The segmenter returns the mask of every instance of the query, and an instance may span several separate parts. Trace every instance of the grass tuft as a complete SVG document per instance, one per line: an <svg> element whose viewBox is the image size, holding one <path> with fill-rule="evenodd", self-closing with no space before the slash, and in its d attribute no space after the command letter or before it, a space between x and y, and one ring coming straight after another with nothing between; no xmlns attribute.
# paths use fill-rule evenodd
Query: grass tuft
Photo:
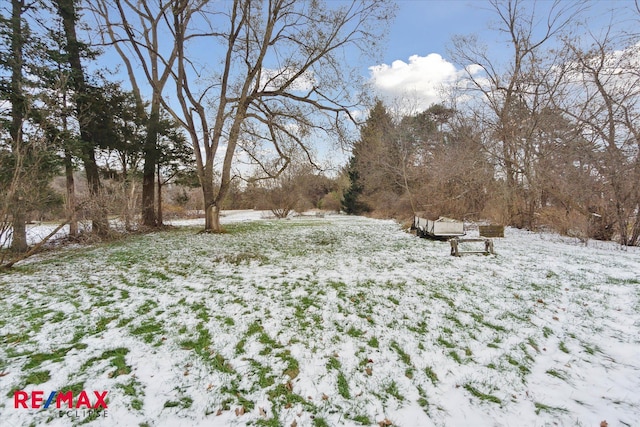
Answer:
<svg viewBox="0 0 640 427"><path fill-rule="evenodd" d="M483 401L486 401L494 403L501 405L502 401L497 397L490 394L487 394L482 392L477 389L472 385L468 383L464 385L464 388L468 391L475 397Z"/></svg>

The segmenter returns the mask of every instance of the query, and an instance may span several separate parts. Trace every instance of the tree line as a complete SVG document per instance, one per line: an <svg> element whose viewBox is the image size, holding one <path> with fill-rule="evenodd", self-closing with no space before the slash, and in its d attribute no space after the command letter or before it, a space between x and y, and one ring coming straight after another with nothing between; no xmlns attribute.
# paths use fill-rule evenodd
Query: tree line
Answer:
<svg viewBox="0 0 640 427"><path fill-rule="evenodd" d="M66 203L66 220L73 236L77 231L77 215L90 217L92 232L102 237L110 233L109 214L123 214L126 223L138 216L143 227L156 227L162 224L161 187L173 178L199 186L206 220L205 231L220 231L219 211L237 186L239 175L234 165L238 156L254 167L249 184L283 176L298 153L313 164L314 153L308 139L322 137L336 141L345 137L345 124L358 101L354 92L353 70L342 61L350 52L372 52L395 8L388 0L335 2L278 0L237 0L222 3L203 0L33 0L12 0L1 8L0 33L3 42L0 54L2 127L0 152L2 197L0 239L3 245L10 238L13 252L27 251L25 222L29 213ZM113 69L98 69L98 61L106 51L120 57L118 66L128 77L126 83L113 80ZM82 170L89 194L80 201L75 196L77 169ZM66 194L55 193L49 185L63 170L66 177ZM114 190L104 183L114 179L120 182L118 203L126 212L114 212ZM140 187L140 204L133 203Z"/></svg>
<svg viewBox="0 0 640 427"><path fill-rule="evenodd" d="M1 130L0 141L0 244L10 236L13 252L28 251L25 223L32 211L60 210L73 235L78 233L78 218L90 218L92 232L104 237L110 234L110 215L119 214L128 228L163 225L163 187L174 181L199 189L206 231L220 231L220 210L224 207L263 207L285 217L297 204L406 219L416 212L490 221L531 229L546 227L583 238L615 239L626 246L640 244L640 160L638 34L619 24L640 17L638 2L611 11L612 23L599 32L591 31L585 18L589 2L547 2L543 15L534 2L487 0L494 16L493 29L509 49L507 57L497 57L493 48L474 35L453 37L449 55L462 72L456 83L442 92L441 102L419 112L411 100L390 105L361 99L358 64L349 65L345 58L375 52L394 10L391 1L352 1L236 0L221 3L204 0L13 0L0 10ZM327 178L318 173L313 140L350 144L351 158L338 177ZM106 52L119 58L117 66L127 82L116 81L112 69L96 66ZM88 194L77 197L78 171L82 172ZM65 191L55 191L51 184L58 176L65 176ZM370 104L367 120L359 124L355 112ZM237 167L239 159L252 167L248 175ZM360 137L349 143L355 123Z"/></svg>
<svg viewBox="0 0 640 427"><path fill-rule="evenodd" d="M496 57L491 48L475 36L457 36L451 41L450 55L460 66L464 74L445 97L446 101L421 112L397 112L380 101L374 105L355 145L346 172L352 181L342 202L346 211L408 217L416 211L435 217L442 215L463 219L488 220L530 230L546 228L582 238L615 239L623 245L640 245L640 41L637 33L613 24L632 21L637 25L640 12L638 2L625 4L628 8L611 11L611 23L596 33L584 19L588 2L548 2L549 10L543 15L536 11L534 2L488 1L496 19L493 28L510 50L506 59Z"/></svg>

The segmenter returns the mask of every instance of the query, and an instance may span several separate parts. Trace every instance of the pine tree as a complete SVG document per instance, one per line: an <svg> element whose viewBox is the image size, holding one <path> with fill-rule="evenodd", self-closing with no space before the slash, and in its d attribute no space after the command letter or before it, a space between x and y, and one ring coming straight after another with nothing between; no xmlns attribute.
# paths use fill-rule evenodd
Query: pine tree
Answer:
<svg viewBox="0 0 640 427"><path fill-rule="evenodd" d="M46 206L53 207L59 200L48 187L50 178L57 170L58 160L47 138L43 136L38 125L39 110L41 102L37 100L42 90L42 80L40 76L40 70L43 66L45 47L29 24L39 22L33 16L39 12L23 0L11 0L11 16L0 16L0 36L3 42L0 51L0 67L6 71L0 76L0 102L11 107L3 110L0 119L2 123L2 132L0 142L0 222L0 247L11 236L11 249L16 252L26 252L28 248L26 229L27 216L30 211L39 210Z"/></svg>
<svg viewBox="0 0 640 427"><path fill-rule="evenodd" d="M354 145L351 158L346 171L351 183L350 187L345 191L342 202L343 208L347 213L356 214L367 212L376 207L376 196L382 193L399 195L403 190L396 176L397 172L397 155L394 149L396 134L396 130L391 116L382 102L378 100L372 109L368 118L362 127L360 133L360 138Z"/></svg>
<svg viewBox="0 0 640 427"><path fill-rule="evenodd" d="M359 178L359 173L356 168L355 163L355 158L351 157L348 165L345 171L349 179L350 185L345 191L341 202L342 208L346 214L357 215L370 211L370 207L365 203L360 200L363 188Z"/></svg>
<svg viewBox="0 0 640 427"><path fill-rule="evenodd" d="M90 192L94 206L92 213L92 230L100 235L107 234L109 227L105 210L101 198L101 186L95 152L97 135L100 131L97 121L101 116L92 105L91 91L89 87L81 59L83 55L88 53L88 47L78 39L76 29L78 21L78 15L76 0L55 0L54 3L58 14L62 20L65 38L65 52L70 72L70 84L73 91L73 96L80 130L81 152L81 158L85 171Z"/></svg>

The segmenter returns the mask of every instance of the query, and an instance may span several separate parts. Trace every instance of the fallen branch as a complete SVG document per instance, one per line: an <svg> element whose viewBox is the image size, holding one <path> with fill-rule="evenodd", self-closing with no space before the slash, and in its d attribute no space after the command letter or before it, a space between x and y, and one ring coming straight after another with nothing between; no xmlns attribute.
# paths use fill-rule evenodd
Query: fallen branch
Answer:
<svg viewBox="0 0 640 427"><path fill-rule="evenodd" d="M8 269L12 267L16 263L28 258L33 255L52 237L66 225L71 221L68 219L59 225L41 241L35 245L28 251L24 253L19 255L11 260L5 264L1 265L0 268L4 269Z"/></svg>

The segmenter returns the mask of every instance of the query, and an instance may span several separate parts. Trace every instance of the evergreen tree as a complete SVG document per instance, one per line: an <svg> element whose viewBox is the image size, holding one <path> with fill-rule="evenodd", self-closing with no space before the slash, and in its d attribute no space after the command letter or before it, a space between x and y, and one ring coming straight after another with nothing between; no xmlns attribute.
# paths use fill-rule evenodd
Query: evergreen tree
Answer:
<svg viewBox="0 0 640 427"><path fill-rule="evenodd" d="M11 235L11 249L16 252L25 252L28 248L26 236L26 223L28 212L48 206L51 207L59 201L48 186L50 178L57 170L58 162L51 145L38 125L38 121L43 81L40 73L45 60L45 46L29 24L38 22L37 15L38 9L22 0L11 0L10 16L0 16L0 37L2 41L0 52L0 104L4 107L0 114L2 129L0 136L0 223L0 247Z"/></svg>
<svg viewBox="0 0 640 427"><path fill-rule="evenodd" d="M103 113L94 110L96 104L92 105L92 95L81 59L85 55L90 53L88 47L77 38L78 13L76 0L55 0L54 4L61 19L65 37L65 53L69 68L69 80L73 93L73 100L80 130L80 153L93 203L92 216L92 230L100 235L107 234L109 227L105 208L101 199L101 186L98 166L95 155L97 142L101 128L98 122Z"/></svg>
<svg viewBox="0 0 640 427"><path fill-rule="evenodd" d="M352 215L358 215L370 211L370 207L365 203L360 200L363 188L359 178L359 173L356 168L355 162L355 158L351 157L345 171L349 179L350 185L344 192L341 204L345 213Z"/></svg>
<svg viewBox="0 0 640 427"><path fill-rule="evenodd" d="M346 171L351 183L350 187L345 191L342 202L345 212L355 214L366 212L376 207L377 194L401 194L402 188L397 177L397 153L394 149L396 134L396 130L391 116L382 102L378 100L372 109L368 118L360 130L360 138L354 145L351 158Z"/></svg>
<svg viewBox="0 0 640 427"><path fill-rule="evenodd" d="M158 141L157 170L156 174L157 180L158 195L157 200L157 221L158 225L163 225L162 202L163 204L162 193L163 186L173 181L178 181L186 177L195 175L195 169L193 166L193 148L187 140L178 123L169 118L162 118L159 123L158 130Z"/></svg>
<svg viewBox="0 0 640 427"><path fill-rule="evenodd" d="M27 115L27 101L24 88L24 52L25 44L28 39L29 30L24 21L23 15L26 9L25 0L11 0L11 15L8 19L3 16L3 38L8 39L10 50L2 55L2 64L10 73L9 81L4 81L2 87L3 99L8 101L11 106L11 111L8 119L9 137L9 154L4 163L11 163L11 170L3 164L3 169L15 171L4 179L7 189L4 212L11 213L12 219L13 236L11 248L16 251L23 252L27 249L25 221L25 207L23 203L24 189L20 186L19 173L23 166L24 153L23 140L23 125Z"/></svg>

